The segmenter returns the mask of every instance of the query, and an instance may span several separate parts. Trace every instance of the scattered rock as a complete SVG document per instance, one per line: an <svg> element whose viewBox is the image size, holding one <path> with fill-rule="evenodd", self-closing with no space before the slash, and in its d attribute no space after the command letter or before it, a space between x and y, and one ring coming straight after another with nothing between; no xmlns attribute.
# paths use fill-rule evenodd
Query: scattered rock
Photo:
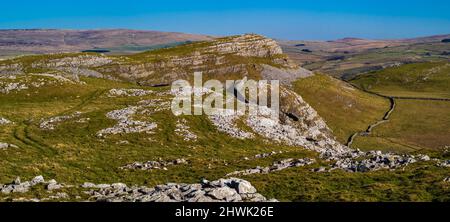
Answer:
<svg viewBox="0 0 450 222"><path fill-rule="evenodd" d="M255 134L248 132L247 132L239 128L235 123L239 118L239 115L235 114L236 113L232 110L223 110L220 114L208 116L211 121L216 128L220 131L225 133L235 138L244 139L253 138Z"/></svg>
<svg viewBox="0 0 450 222"><path fill-rule="evenodd" d="M36 198L29 199L22 197L18 198L16 198L11 201L16 202L40 202L40 200Z"/></svg>
<svg viewBox="0 0 450 222"><path fill-rule="evenodd" d="M239 182L233 181L233 183L231 185L236 189L239 194L253 194L257 192L256 188L253 187L249 182L244 180L237 181Z"/></svg>
<svg viewBox="0 0 450 222"><path fill-rule="evenodd" d="M266 158L274 155L281 154L284 152L282 151L271 151L273 152L267 153L258 154L252 157L253 158L247 157L242 158L245 160L256 159Z"/></svg>
<svg viewBox="0 0 450 222"><path fill-rule="evenodd" d="M36 186L34 185L40 184L45 182L44 177L40 175L41 176L37 176L30 181L31 186Z"/></svg>
<svg viewBox="0 0 450 222"><path fill-rule="evenodd" d="M380 151L371 151L366 153L362 152L352 152L347 156L341 156L332 166L332 170L337 169L342 169L349 172L365 172L378 170L383 169L391 169L391 170L402 167L405 167L410 164L418 161L414 156L405 154L404 155L400 155L389 153L384 153L384 154ZM428 159L422 156L421 159Z"/></svg>
<svg viewBox="0 0 450 222"><path fill-rule="evenodd" d="M28 191L31 186L31 183L27 181L22 183L19 176L11 183L6 185L4 185L0 187L1 192L5 194L14 193L24 193Z"/></svg>
<svg viewBox="0 0 450 222"><path fill-rule="evenodd" d="M138 106L129 106L123 109L118 110L114 110L106 114L107 117L111 119L117 120L118 122L115 126L101 130L97 134L98 137L103 137L109 134L119 134L140 133L144 132L148 133L152 133L155 128L157 128L157 124L152 122L142 121L133 119L133 116L137 114L146 115L154 114L153 113L170 109L170 102L160 99L155 99L151 100L145 100L138 102Z"/></svg>
<svg viewBox="0 0 450 222"><path fill-rule="evenodd" d="M236 190L226 186L225 187L221 187L216 189L214 189L206 193L206 195L218 200L224 200L227 202L232 202L241 201L242 199Z"/></svg>
<svg viewBox="0 0 450 222"><path fill-rule="evenodd" d="M96 188L96 184L87 182L86 182L80 186L83 188Z"/></svg>
<svg viewBox="0 0 450 222"><path fill-rule="evenodd" d="M77 120L76 119L76 123L86 123L90 121L90 118L81 118Z"/></svg>
<svg viewBox="0 0 450 222"><path fill-rule="evenodd" d="M437 166L442 167L450 167L450 160L442 160L444 161L439 161L437 165Z"/></svg>
<svg viewBox="0 0 450 222"><path fill-rule="evenodd" d="M64 185L57 183L57 181L53 179L49 181L48 182L46 188L47 190L51 191L60 189L64 187Z"/></svg>
<svg viewBox="0 0 450 222"><path fill-rule="evenodd" d="M11 121L4 118L0 117L0 125L5 125L13 123Z"/></svg>
<svg viewBox="0 0 450 222"><path fill-rule="evenodd" d="M417 158L421 161L429 161L432 159L427 155L420 154L416 156L418 157Z"/></svg>
<svg viewBox="0 0 450 222"><path fill-rule="evenodd" d="M74 84L77 83L73 81L64 77L63 74L49 74L42 73L38 74L34 74L20 75L20 77L14 76L9 76L12 77L7 79L10 80L5 82L0 80L0 93L8 94L14 92L18 92L24 90L43 87L46 86L61 86L66 83L70 83Z"/></svg>
<svg viewBox="0 0 450 222"><path fill-rule="evenodd" d="M130 144L130 142L126 140L123 140L118 142L115 144L121 145L125 145Z"/></svg>
<svg viewBox="0 0 450 222"><path fill-rule="evenodd" d="M272 166L262 167L257 167L245 170L239 171L235 171L231 173L227 174L227 176L235 176L239 175L240 176L244 175L257 174L263 173L265 174L273 172L282 170L288 168L304 166L309 165L315 163L315 159L305 158L303 159L287 159L279 161L273 162Z"/></svg>
<svg viewBox="0 0 450 222"><path fill-rule="evenodd" d="M20 185L21 184L21 180L20 177L18 177L11 183L14 185Z"/></svg>
<svg viewBox="0 0 450 222"><path fill-rule="evenodd" d="M21 91L29 88L25 84L17 83L7 83L7 84L0 87L0 93L9 94L10 92L17 91Z"/></svg>
<svg viewBox="0 0 450 222"><path fill-rule="evenodd" d="M19 176L14 181L9 184L4 185L0 185L0 191L5 194L14 193L23 193L28 192L31 187L41 184L45 184L46 185L46 189L50 191L63 188L64 186L63 184L59 184L54 180L53 179L48 181L48 182L45 181L43 176L36 176L30 181L28 181L22 182Z"/></svg>
<svg viewBox="0 0 450 222"><path fill-rule="evenodd" d="M153 93L154 92L150 90L136 89L111 89L108 94L108 97L136 97L145 96Z"/></svg>
<svg viewBox="0 0 450 222"><path fill-rule="evenodd" d="M277 201L275 200L268 200L263 196L247 181L235 178L231 178L229 179L222 179L210 182L205 180L201 183L197 184L181 184L171 183L164 185L159 185L153 188L143 187L129 187L123 184L115 187L112 185L106 188L99 188L101 189L87 191L86 193L90 195L90 200L112 202L256 202Z"/></svg>
<svg viewBox="0 0 450 222"><path fill-rule="evenodd" d="M177 121L175 132L177 136L183 137L184 141L196 141L197 139L197 135L190 131L190 127L186 125L187 123L188 122L184 119L182 119Z"/></svg>
<svg viewBox="0 0 450 222"><path fill-rule="evenodd" d="M172 95L177 97L192 96L192 95L197 96L202 96L213 93L214 92L210 89L202 87L197 87L181 86L183 87L178 87L170 90L170 95Z"/></svg>
<svg viewBox="0 0 450 222"><path fill-rule="evenodd" d="M188 162L184 159L178 159L170 161L165 161L160 159L159 161L148 161L143 163L141 162L136 162L122 167L119 169L126 169L141 170L145 170L160 169L167 170L167 168L166 167L175 165L188 164Z"/></svg>
<svg viewBox="0 0 450 222"><path fill-rule="evenodd" d="M57 124L68 120L76 118L81 116L82 113L80 112L76 112L74 113L69 115L59 116L53 117L47 120L42 120L40 124L40 128L46 130L54 130Z"/></svg>
<svg viewBox="0 0 450 222"><path fill-rule="evenodd" d="M107 134L118 134L125 133L123 134L136 133L145 132L149 133L150 132L157 127L156 123L147 122L143 121L133 120L132 117L138 110L140 108L136 106L132 106L119 110L115 110L107 113L107 117L111 119L118 120L118 122L115 126L101 130L96 134L100 137Z"/></svg>
<svg viewBox="0 0 450 222"><path fill-rule="evenodd" d="M324 167L320 167L318 168L313 169L310 171L315 172L326 172L326 168Z"/></svg>
<svg viewBox="0 0 450 222"><path fill-rule="evenodd" d="M48 199L50 200L61 199L68 199L69 197L70 196L66 193L62 192L59 192L54 195L52 195L45 199L43 199L44 201Z"/></svg>
<svg viewBox="0 0 450 222"><path fill-rule="evenodd" d="M18 146L11 144L0 142L0 150L5 150L9 148L18 148Z"/></svg>

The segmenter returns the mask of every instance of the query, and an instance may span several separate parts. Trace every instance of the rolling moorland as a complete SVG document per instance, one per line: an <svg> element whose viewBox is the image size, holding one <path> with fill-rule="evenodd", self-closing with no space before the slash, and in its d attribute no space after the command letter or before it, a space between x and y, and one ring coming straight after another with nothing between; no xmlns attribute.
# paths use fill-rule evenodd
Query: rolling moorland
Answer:
<svg viewBox="0 0 450 222"><path fill-rule="evenodd" d="M450 58L450 44L445 40L450 39L450 35L440 35L436 36L409 39L391 40L372 40L353 38L348 38L331 41L278 41L286 54L304 68L317 72L321 72L345 80L349 80L360 74L372 71L382 70L386 68L411 63L416 63L440 61L448 61Z"/></svg>
<svg viewBox="0 0 450 222"><path fill-rule="evenodd" d="M92 51L99 51L110 54L127 54L140 52L158 48L173 46L187 42L211 40L213 38L208 36L168 32L148 31L144 31L121 29L99 30L67 30L45 29L28 29L24 30L18 29L0 30L0 59L24 55L71 52Z"/></svg>
<svg viewBox="0 0 450 222"><path fill-rule="evenodd" d="M448 61L401 65L367 73L361 72L346 82L332 77L322 70L313 73L298 66L294 56L284 54L277 42L258 35L242 35L189 43L128 55L109 55L79 52L24 56L0 61L0 184L2 201L277 201L449 201L449 113ZM203 71L205 79L282 79L281 112L279 122L273 122L267 115L255 118L248 116L174 116L170 110L170 102L177 92L171 91L169 84L178 78L191 80L193 71ZM358 50L359 56L372 53L373 48ZM383 122L368 131L368 127L379 121ZM200 90L201 94L208 95L208 90Z"/></svg>

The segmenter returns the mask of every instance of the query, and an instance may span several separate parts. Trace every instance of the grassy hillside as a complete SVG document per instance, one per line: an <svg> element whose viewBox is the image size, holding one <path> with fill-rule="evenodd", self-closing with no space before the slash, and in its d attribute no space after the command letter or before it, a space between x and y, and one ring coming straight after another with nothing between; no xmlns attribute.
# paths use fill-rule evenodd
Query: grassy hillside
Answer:
<svg viewBox="0 0 450 222"><path fill-rule="evenodd" d="M306 100L326 121L329 126L337 137L340 142L345 143L352 134L366 130L367 126L383 117L384 113L389 109L389 100L369 94L359 90L344 82L322 74L317 74L311 77L300 79L293 84L294 90Z"/></svg>
<svg viewBox="0 0 450 222"><path fill-rule="evenodd" d="M0 116L12 120L14 124L0 127L0 141L14 144L19 147L0 151L0 183L8 183L19 174L25 180L41 174L48 178L54 178L59 181L70 184L80 184L87 181L98 183L111 183L119 181L129 184L138 184L150 186L172 182L194 183L205 177L211 179L222 178L226 174L239 169L245 169L261 165L270 165L275 159L290 158L313 157L317 154L295 147L273 144L259 138L243 140L232 138L216 129L206 116L194 117L185 117L190 128L198 137L197 142L188 142L174 133L177 118L168 110L158 111L150 116L146 115L138 117L144 121L151 121L159 124L153 134L141 133L121 134L100 138L95 135L100 130L112 126L118 121L107 118L105 114L110 111L124 108L129 105L136 105L140 100L165 99L169 98L156 94L167 90L167 88L143 88L154 90L154 94L143 97L121 97L113 98L106 96L110 88L142 88L131 84L92 78L83 78L85 85L73 85L67 84L45 87L6 94L0 94ZM157 160L159 157L168 160L183 158L189 161L190 165L176 166L167 171L132 171L120 170L119 167L137 161ZM57 125L54 130L43 130L39 126L43 119L70 114L77 111L82 112L81 118L88 118L88 122L79 122L77 118L65 121ZM243 161L244 157L273 151L285 151L271 158Z"/></svg>
<svg viewBox="0 0 450 222"><path fill-rule="evenodd" d="M377 127L370 136L362 137L358 137L355 141L355 146L367 149L381 149L393 151L411 151L425 149L442 149L450 145L450 102L442 101L403 100L397 100L397 105L395 110L390 117L390 121Z"/></svg>
<svg viewBox="0 0 450 222"><path fill-rule="evenodd" d="M120 181L125 183L149 186L171 182L196 183L202 178L213 179L221 178L229 172L259 166L265 166L282 159L311 157L317 159L318 163L305 167L293 168L270 174L261 174L241 177L252 182L263 195L283 201L389 201L401 200L418 201L448 200L448 187L442 180L448 171L439 167L415 165L410 167L405 171L383 171L367 173L350 173L339 171L328 173L315 173L310 170L324 164L315 153L296 147L275 144L260 138L242 140L233 138L216 130L206 116L184 117L191 131L198 135L198 142L187 141L173 133L178 119L167 110L156 112L150 116L141 116L142 120L157 122L158 128L151 134L144 133L122 134L100 138L96 136L98 130L114 125L116 121L105 117L106 112L137 104L141 100L161 99L166 97L157 94L163 92L166 88L142 88L147 90L154 90L155 94L139 97L108 97L107 92L112 88L141 88L132 84L92 78L82 78L86 85L67 84L45 87L0 95L0 115L15 122L13 125L2 126L0 133L0 140L20 147L0 151L0 183L8 183L18 175L24 180L30 179L37 175L55 179L59 182L69 184L80 184L87 181L97 183L112 183ZM167 170L142 171L138 170L122 170L118 167L137 161L157 160L158 158L169 159L184 158L189 161L189 165L172 166ZM71 114L76 111L82 112L80 118L89 118L88 122L82 122L77 119L68 120L57 124L54 130L44 130L38 127L41 120L54 116ZM49 192L39 186L28 193L7 195L0 194L0 198L7 201L19 197L45 197ZM284 153L265 158L244 160L243 158L270 151L284 151ZM360 97L374 100L369 96L361 93L352 97L346 92L346 96L361 107L367 108L368 103L359 102ZM323 79L323 83L334 85L336 90L343 90L341 83L337 83L325 76L319 75L313 78ZM70 193L70 198L76 202L75 195L86 196L77 188L65 188L61 191ZM334 104L341 104L342 100L336 100ZM337 110L342 114L349 111ZM385 101L378 101L384 105Z"/></svg>
<svg viewBox="0 0 450 222"><path fill-rule="evenodd" d="M361 147L365 149L381 149L393 151L402 151L407 152L424 149L441 149L450 144L450 118L450 102L446 101L430 101L426 98L446 99L450 98L450 63L446 62L434 62L430 63L419 63L404 65L361 75L350 82L365 90L387 96L396 97L401 97L395 100L397 105L391 116L390 121L375 128L373 132L370 136L358 137L355 141L355 146ZM402 99L402 97L412 98L408 100Z"/></svg>
<svg viewBox="0 0 450 222"><path fill-rule="evenodd" d="M450 63L446 62L439 62L437 63L422 63L403 65L404 66L389 68L384 70L362 75L351 81L354 84L366 90L389 96L408 97L417 97L424 98L428 97L435 98L450 98Z"/></svg>

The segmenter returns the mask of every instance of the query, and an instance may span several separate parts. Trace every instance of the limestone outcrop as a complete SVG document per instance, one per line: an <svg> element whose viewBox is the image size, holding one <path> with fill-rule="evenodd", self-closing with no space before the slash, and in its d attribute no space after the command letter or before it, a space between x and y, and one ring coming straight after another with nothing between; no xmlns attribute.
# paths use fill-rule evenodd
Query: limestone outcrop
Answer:
<svg viewBox="0 0 450 222"><path fill-rule="evenodd" d="M228 179L221 179L214 181L210 181L204 180L200 183L196 184L181 184L171 183L163 185L159 185L153 188L145 187L129 187L125 184L119 183L108 185L109 184L98 185L87 183L82 186L85 188L93 188L86 193L90 195L90 201L111 202L258 202L277 201L273 199L269 200L257 192L256 188L251 185L248 181L236 178L230 178Z"/></svg>
<svg viewBox="0 0 450 222"><path fill-rule="evenodd" d="M179 79L191 80L194 71L201 71L210 77L218 79L226 79L226 75L238 76L242 77L257 74L259 78L264 77L272 80L279 77L287 78L287 84L292 78L310 75L308 71L300 68L283 54L281 47L274 40L253 34L227 37L204 42L195 42L190 44L178 46L170 49L151 51L129 56L109 56L98 54L51 54L45 57L36 57L32 63L25 63L18 59L12 60L7 63L0 62L0 75L16 75L25 73L31 70L37 70L41 69L57 71L61 75L76 80L81 76L86 76L136 82L142 85L165 85Z"/></svg>

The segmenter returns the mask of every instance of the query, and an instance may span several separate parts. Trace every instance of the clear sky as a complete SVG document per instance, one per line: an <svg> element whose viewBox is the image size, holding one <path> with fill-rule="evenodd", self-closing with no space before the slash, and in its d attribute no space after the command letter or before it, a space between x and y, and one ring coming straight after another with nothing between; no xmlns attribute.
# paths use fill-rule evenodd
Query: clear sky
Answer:
<svg viewBox="0 0 450 222"><path fill-rule="evenodd" d="M0 4L1 9L0 20L0 29L43 28L78 29L89 29L122 28L181 32L218 35L226 35L246 33L259 33L273 38L290 39L326 40L347 37L356 37L377 39L414 37L438 34L450 34L450 1L446 0L307 0L258 0L228 0L224 1L204 0L193 1L169 0L159 0L155 1L145 0L65 0L21 0L3 0Z"/></svg>

